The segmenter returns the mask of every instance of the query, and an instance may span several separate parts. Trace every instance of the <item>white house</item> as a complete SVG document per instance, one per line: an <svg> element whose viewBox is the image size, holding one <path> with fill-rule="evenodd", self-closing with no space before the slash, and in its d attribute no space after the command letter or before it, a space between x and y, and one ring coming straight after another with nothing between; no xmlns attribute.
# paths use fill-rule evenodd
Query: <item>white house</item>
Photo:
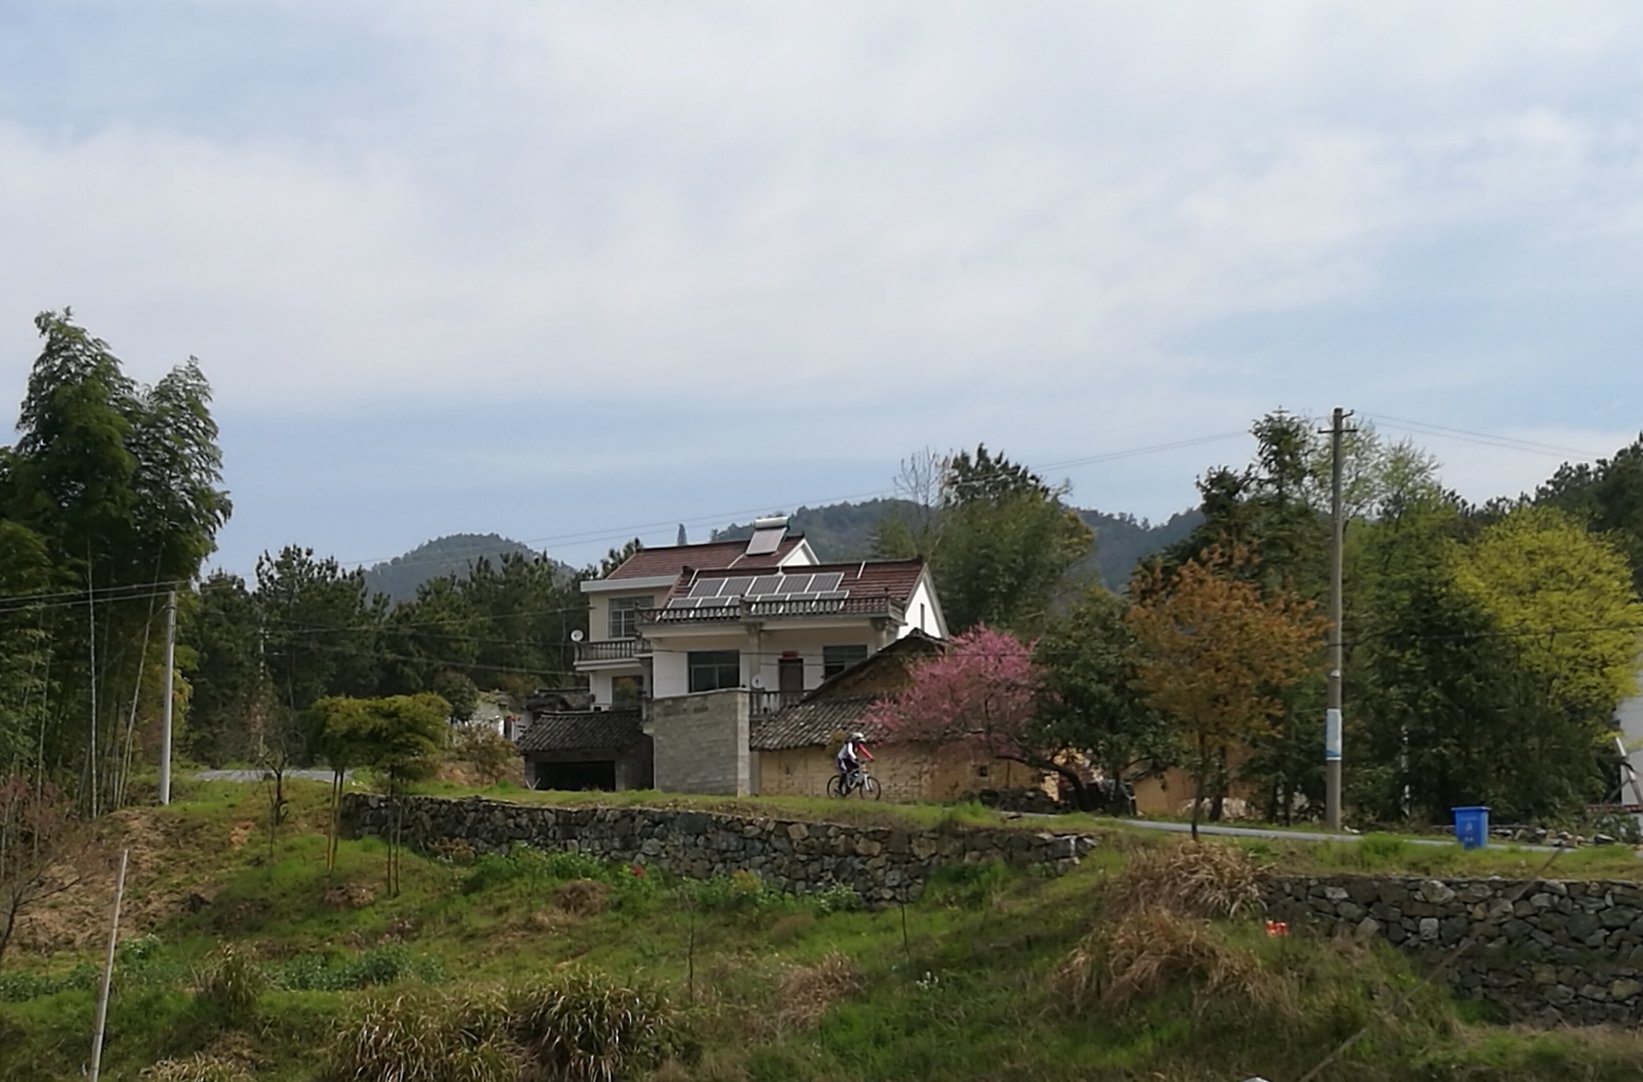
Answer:
<svg viewBox="0 0 1643 1082"><path fill-rule="evenodd" d="M576 644L576 670L588 675L594 711L612 713L612 724L632 727L637 716L646 736L654 736L654 780L658 787L687 791L750 792L757 772L750 767L747 730L750 722L798 701L807 690L917 629L934 638L945 638L946 628L928 569L921 559L821 563L803 537L789 534L786 518L759 519L749 540L651 548L638 552L604 578L581 583L589 602L591 636ZM590 727L554 716L565 732L591 733ZM542 785L554 776L549 763L532 780ZM533 752L545 762L555 749L536 747Z"/></svg>

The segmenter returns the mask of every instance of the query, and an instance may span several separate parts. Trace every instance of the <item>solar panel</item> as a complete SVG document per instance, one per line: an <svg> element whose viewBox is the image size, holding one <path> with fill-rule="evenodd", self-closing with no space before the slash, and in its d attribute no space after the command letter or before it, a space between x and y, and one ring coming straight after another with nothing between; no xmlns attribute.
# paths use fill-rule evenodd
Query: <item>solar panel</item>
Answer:
<svg viewBox="0 0 1643 1082"><path fill-rule="evenodd" d="M737 597L746 594L754 579L750 576L739 576L721 580L723 586L719 591L719 596L730 597Z"/></svg>
<svg viewBox="0 0 1643 1082"><path fill-rule="evenodd" d="M813 592L826 592L838 590L842 581L843 574L838 572L815 574L809 588Z"/></svg>
<svg viewBox="0 0 1643 1082"><path fill-rule="evenodd" d="M733 596L720 596L720 597L701 598L698 603L698 608L721 608L733 605L737 602L737 598Z"/></svg>
<svg viewBox="0 0 1643 1082"><path fill-rule="evenodd" d="M831 590L818 593L817 598L825 600L843 600L848 597L848 591L842 590Z"/></svg>
<svg viewBox="0 0 1643 1082"><path fill-rule="evenodd" d="M692 587L689 596L694 598L709 597L714 596L719 592L720 580L698 580Z"/></svg>
<svg viewBox="0 0 1643 1082"><path fill-rule="evenodd" d="M804 574L791 574L782 576L777 592L784 595L804 592L808 590L810 582L813 576Z"/></svg>
<svg viewBox="0 0 1643 1082"><path fill-rule="evenodd" d="M786 526L785 521L782 526L773 528L756 529L750 539L745 552L746 556L761 556L774 554L778 549L786 533Z"/></svg>
<svg viewBox="0 0 1643 1082"><path fill-rule="evenodd" d="M671 610L685 609L697 607L697 601L693 598L675 598L668 602L667 608Z"/></svg>
<svg viewBox="0 0 1643 1082"><path fill-rule="evenodd" d="M754 580L745 593L749 596L766 596L776 594L783 576L777 575L761 576Z"/></svg>

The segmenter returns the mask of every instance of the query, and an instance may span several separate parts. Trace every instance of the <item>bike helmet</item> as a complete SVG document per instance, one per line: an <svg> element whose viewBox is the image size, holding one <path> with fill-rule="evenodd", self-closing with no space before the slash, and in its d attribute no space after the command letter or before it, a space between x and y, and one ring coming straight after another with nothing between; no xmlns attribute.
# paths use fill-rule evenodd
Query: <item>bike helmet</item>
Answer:
<svg viewBox="0 0 1643 1082"><path fill-rule="evenodd" d="M852 734L852 741L864 741L866 738L864 732L857 731Z"/></svg>

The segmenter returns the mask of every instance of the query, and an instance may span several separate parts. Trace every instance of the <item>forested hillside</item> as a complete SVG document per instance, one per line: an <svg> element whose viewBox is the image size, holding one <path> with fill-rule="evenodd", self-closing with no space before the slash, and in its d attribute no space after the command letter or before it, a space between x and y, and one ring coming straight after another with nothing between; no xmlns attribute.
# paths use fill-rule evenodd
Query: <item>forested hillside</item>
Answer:
<svg viewBox="0 0 1643 1082"><path fill-rule="evenodd" d="M505 556L514 555L534 560L542 555L524 544L495 534L477 534L464 533L443 536L429 541L391 560L374 565L363 572L367 592L383 594L396 603L413 600L422 585L436 579L466 577L480 559L484 559L497 566Z"/></svg>
<svg viewBox="0 0 1643 1082"><path fill-rule="evenodd" d="M1122 590L1138 562L1184 539L1203 519L1197 510L1183 511L1156 525L1128 514L1114 514L1081 508L1076 514L1096 533L1093 554L1073 567L1074 578L1081 580L1097 575L1110 590ZM875 536L881 524L894 515L911 513L916 509L912 501L892 498L853 503L846 502L813 508L801 507L792 514L792 529L803 533L822 560L864 559L875 554ZM734 524L713 534L714 540L747 538L752 533L752 524Z"/></svg>

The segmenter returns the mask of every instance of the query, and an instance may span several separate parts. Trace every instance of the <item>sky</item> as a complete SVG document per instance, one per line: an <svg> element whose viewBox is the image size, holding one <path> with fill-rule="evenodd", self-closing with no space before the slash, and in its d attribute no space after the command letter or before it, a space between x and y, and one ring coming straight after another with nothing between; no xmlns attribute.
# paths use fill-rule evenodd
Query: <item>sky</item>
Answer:
<svg viewBox="0 0 1643 1082"><path fill-rule="evenodd" d="M446 532L502 532L580 565L631 535L669 544L683 521L695 540L734 518L890 492L902 457L981 442L1070 483L1075 504L1159 519L1193 504L1198 474L1249 458L1249 423L1275 407L1321 417L1337 404L1437 454L1446 483L1474 499L1531 489L1563 460L1610 454L1643 427L1643 94L1643 6L1632 2L1171 2L559 3L536 0L0 0L0 411L22 398L40 310L68 306L145 381L194 354L212 381L234 511L215 563L245 573L262 550L294 543L365 564Z"/></svg>

